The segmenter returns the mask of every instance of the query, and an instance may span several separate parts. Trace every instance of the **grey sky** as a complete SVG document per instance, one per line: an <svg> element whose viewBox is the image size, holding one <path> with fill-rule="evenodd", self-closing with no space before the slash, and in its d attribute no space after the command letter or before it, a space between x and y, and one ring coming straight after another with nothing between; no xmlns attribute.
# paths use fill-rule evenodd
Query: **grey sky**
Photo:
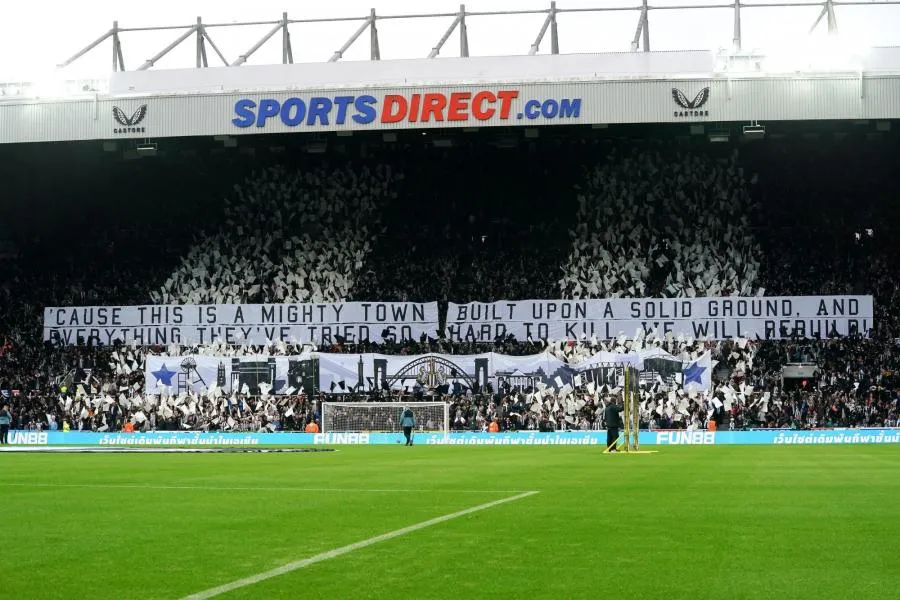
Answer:
<svg viewBox="0 0 900 600"><path fill-rule="evenodd" d="M456 12L460 3L443 0L345 0L317 3L293 0L256 0L252 3L221 0L126 2L119 0L90 0L81 3L52 0L45 2L9 2L0 25L0 81L34 80L108 30L116 18L122 27L192 24L199 15L206 23L278 20L284 10L293 18L364 16L373 5L380 14ZM653 50L714 49L730 47L732 35L732 10L669 10L650 13L651 46ZM627 51L639 16L635 11L592 14L564 14L559 17L560 52ZM744 49L789 49L796 39L804 37L820 12L819 6L745 9L742 14ZM525 54L544 20L541 15L494 17L472 17L467 20L471 55ZM836 13L841 36L855 46L900 46L900 6L869 6L857 7L837 6ZM382 59L425 57L452 20L447 18L410 21L386 21L378 23ZM294 62L324 61L359 27L357 23L344 22L333 24L299 24L291 27ZM123 33L122 40L126 68L134 69L178 36L178 31ZM230 62L247 50L270 26L211 29L209 33ZM111 66L111 43L107 41L67 69L72 76L107 75ZM549 7L549 0L472 0L465 3L468 11L508 10ZM193 67L195 48L190 39L159 62L156 68ZM626 6L639 5L638 0L558 0L558 8ZM274 37L247 64L268 64L280 62L280 37ZM367 60L369 43L364 35L345 56L345 60ZM652 0L652 6L710 4L711 0ZM443 49L442 57L458 54L458 38L454 35ZM541 51L549 51L549 35ZM825 33L824 21L817 35Z"/></svg>

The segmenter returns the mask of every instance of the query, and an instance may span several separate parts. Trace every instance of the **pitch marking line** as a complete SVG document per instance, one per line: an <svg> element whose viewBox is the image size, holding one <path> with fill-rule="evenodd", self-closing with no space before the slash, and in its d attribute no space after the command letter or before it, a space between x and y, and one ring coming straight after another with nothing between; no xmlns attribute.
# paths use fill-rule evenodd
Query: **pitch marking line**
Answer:
<svg viewBox="0 0 900 600"><path fill-rule="evenodd" d="M117 489L170 490L230 491L269 491L338 493L342 492L353 493L445 493L478 494L501 493L517 494L525 493L521 490L468 490L446 489L363 489L341 488L313 488L291 487L229 487L207 486L169 486L130 484L69 484L1 482L0 486L23 487L78 488Z"/></svg>
<svg viewBox="0 0 900 600"><path fill-rule="evenodd" d="M288 563L280 567L187 596L182 600L205 600L282 575L334 558L341 556L360 549L464 516L535 495L539 491L529 491L438 517L332 550L304 559Z"/></svg>

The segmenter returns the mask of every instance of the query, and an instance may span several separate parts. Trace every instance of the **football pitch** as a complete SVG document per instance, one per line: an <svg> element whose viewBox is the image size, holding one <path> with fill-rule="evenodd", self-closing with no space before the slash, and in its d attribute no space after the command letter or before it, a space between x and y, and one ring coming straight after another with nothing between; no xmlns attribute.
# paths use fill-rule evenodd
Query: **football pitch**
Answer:
<svg viewBox="0 0 900 600"><path fill-rule="evenodd" d="M897 597L900 571L900 447L663 447L649 456L603 455L598 447L340 447L336 452L300 454L120 454L0 454L0 538L2 542L0 598L276 598L295 599L468 598L799 599Z"/></svg>

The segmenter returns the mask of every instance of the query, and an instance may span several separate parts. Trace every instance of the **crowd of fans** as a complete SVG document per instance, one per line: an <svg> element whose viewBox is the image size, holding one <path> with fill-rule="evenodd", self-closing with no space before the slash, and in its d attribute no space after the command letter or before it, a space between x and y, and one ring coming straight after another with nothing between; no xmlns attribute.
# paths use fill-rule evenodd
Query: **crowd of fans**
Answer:
<svg viewBox="0 0 900 600"><path fill-rule="evenodd" d="M368 161L329 157L261 166L228 191L225 184L248 169L197 162L92 166L93 174L111 173L92 181L97 200L70 194L71 204L84 200L81 211L46 206L48 225L21 217L13 231L19 256L0 261L0 399L11 404L15 428L114 431L124 428L246 431L301 430L318 418L322 399L384 399L381 392L339 395L306 392L283 396L247 396L220 390L160 397L143 395L144 354L296 354L310 347L280 342L263 347L128 347L54 346L40 341L44 306L167 303L297 302L354 300L489 301L502 299L873 293L876 326L868 338L706 341L669 336L570 341L497 339L493 344L452 343L437 336L384 344L336 344L320 352L469 353L492 350L509 354L548 352L575 365L602 351L623 352L659 347L686 364L710 351L715 365L711 391L685 390L674 376L650 375L641 386L642 424L652 428L704 428L713 419L722 427L898 426L897 339L900 335L895 258L899 239L890 227L897 217L894 142L802 145L771 143L727 153L669 142L571 140L540 148L505 149L475 142L453 149L404 148ZM473 389L448 392L452 429L487 429L493 421L501 429L597 429L603 427L603 407L621 397L621 384L575 386L569 389ZM7 172L13 194L26 203L60 191ZM816 365L816 375L795 386L784 384L782 366L800 362ZM124 185L136 185L134 198L120 196ZM17 209L3 204L6 219ZM411 392L432 398L433 389Z"/></svg>
<svg viewBox="0 0 900 600"><path fill-rule="evenodd" d="M288 170L281 166L274 166L253 174L241 185L235 185L233 195L225 200L225 221L216 232L203 232L159 291L150 292L150 299L157 304L233 304L263 302L291 303L337 301L347 297L371 250L383 208L397 194L392 188L396 176L389 166L358 166L352 163L332 168L323 166L312 170Z"/></svg>
<svg viewBox="0 0 900 600"><path fill-rule="evenodd" d="M760 250L751 229L751 219L756 216L758 205L749 194L750 178L739 165L737 152L721 160L708 155L677 151L661 144L658 148L613 152L606 161L588 170L578 189L577 223L573 232L571 251L559 287L563 297L579 298L654 297L712 297L724 295L753 296L760 269Z"/></svg>

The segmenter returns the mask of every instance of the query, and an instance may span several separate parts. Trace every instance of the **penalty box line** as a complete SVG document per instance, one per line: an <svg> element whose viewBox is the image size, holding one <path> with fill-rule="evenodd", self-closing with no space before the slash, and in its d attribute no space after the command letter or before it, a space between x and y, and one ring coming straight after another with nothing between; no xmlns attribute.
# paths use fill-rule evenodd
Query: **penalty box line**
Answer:
<svg viewBox="0 0 900 600"><path fill-rule="evenodd" d="M528 491L445 515L399 529L328 551L300 560L288 563L280 567L241 579L187 596L182 600L205 600L276 577L364 548L461 517L538 494L538 491Z"/></svg>
<svg viewBox="0 0 900 600"><path fill-rule="evenodd" d="M430 489L373 489L351 488L318 488L296 487L246 487L197 486L126 484L79 484L18 482L0 482L0 487L33 487L64 488L113 489L171 490L220 491L273 491L323 493L425 493L498 494L502 493L515 494L526 493L521 490L514 490Z"/></svg>

